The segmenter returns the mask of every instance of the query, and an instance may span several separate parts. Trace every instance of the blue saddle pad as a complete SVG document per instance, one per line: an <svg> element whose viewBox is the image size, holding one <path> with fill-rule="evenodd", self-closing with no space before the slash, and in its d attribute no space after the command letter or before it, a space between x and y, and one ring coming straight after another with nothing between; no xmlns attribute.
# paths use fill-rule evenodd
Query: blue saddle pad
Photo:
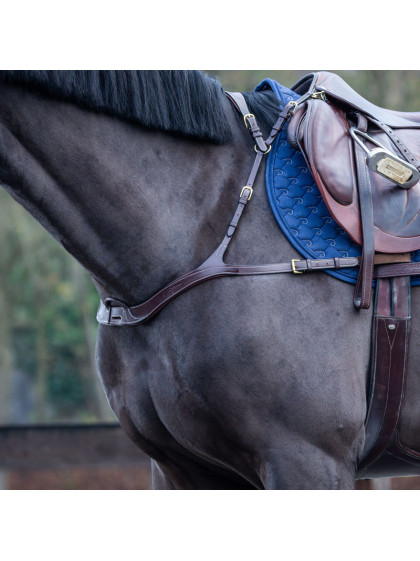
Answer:
<svg viewBox="0 0 420 561"><path fill-rule="evenodd" d="M274 142L266 162L266 186L268 198L272 211L284 235L304 258L316 259L323 258L361 256L361 248L332 218L325 204L301 152L287 141L286 126ZM277 97L281 108L290 101L298 99L300 95L270 79L266 79L256 87L256 91L272 90ZM355 284L358 272L357 267L335 271L326 270L326 273L344 281ZM411 252L411 261L420 261L420 251ZM412 278L412 285L420 285L420 277Z"/></svg>

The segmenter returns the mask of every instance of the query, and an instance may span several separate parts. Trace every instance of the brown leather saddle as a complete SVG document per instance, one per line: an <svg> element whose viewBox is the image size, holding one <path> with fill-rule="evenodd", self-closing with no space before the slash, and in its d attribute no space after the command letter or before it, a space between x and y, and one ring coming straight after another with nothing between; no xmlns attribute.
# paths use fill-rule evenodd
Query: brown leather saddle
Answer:
<svg viewBox="0 0 420 561"><path fill-rule="evenodd" d="M97 319L100 324L116 326L140 325L148 321L174 298L201 282L223 276L260 275L286 273L298 274L320 270L359 267L354 301L356 308L368 308L371 302L372 282L376 278L375 305L372 333L372 345L365 446L358 468L358 477L410 475L420 474L420 453L404 445L400 436L401 415L404 409L404 393L406 382L408 347L410 331L410 275L420 275L420 263L411 263L409 252L420 249L420 113L405 113L380 108L365 100L338 76L328 72L318 72L305 77L291 88L302 96L296 101L291 101L283 108L268 138L264 140L254 115L250 114L244 98L240 93L227 93L228 98L243 117L245 125L255 143L256 156L246 185L241 189L237 206L224 238L211 256L198 267L169 283L144 302L131 306L111 296L100 302ZM224 256L246 207L252 196L254 182L264 156L287 122L290 142L301 149L330 212L335 219L362 248L362 258L303 259L282 263L255 265L225 264Z"/></svg>
<svg viewBox="0 0 420 561"><path fill-rule="evenodd" d="M329 210L357 243L363 244L359 199L356 150L362 149L361 154L368 159L369 155L357 141L357 137L373 155L369 158L376 160L366 166L372 190L375 250L387 253L418 250L420 246L420 160L420 113L405 113L379 108L360 96L340 77L326 71L305 77L292 88L298 93L313 92L313 97L309 98L304 106L300 106L291 119L288 128L288 138L291 143L300 147L306 156Z"/></svg>
<svg viewBox="0 0 420 561"><path fill-rule="evenodd" d="M303 77L292 89L297 93L310 96L303 103L299 103L288 127L288 140L300 148L305 157L326 204L333 217L363 249L359 280L356 291L355 303L357 307L368 308L370 304L375 251L390 254L413 251L420 248L420 113L408 113L393 111L377 107L359 95L340 76L327 72L320 72Z"/></svg>

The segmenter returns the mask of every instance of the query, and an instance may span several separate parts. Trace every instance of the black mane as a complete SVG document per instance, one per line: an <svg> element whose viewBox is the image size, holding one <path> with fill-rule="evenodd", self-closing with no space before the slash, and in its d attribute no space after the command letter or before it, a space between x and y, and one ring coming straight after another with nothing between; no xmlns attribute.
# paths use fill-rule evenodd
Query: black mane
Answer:
<svg viewBox="0 0 420 561"><path fill-rule="evenodd" d="M86 109L110 114L148 127L221 144L230 141L231 132L223 107L224 93L219 81L200 71L17 71L0 71L0 80L24 86L45 95L74 103ZM257 115L262 111L271 124L275 119L275 104L271 103L265 111L261 101L267 98L267 93L247 95L251 111L255 111Z"/></svg>

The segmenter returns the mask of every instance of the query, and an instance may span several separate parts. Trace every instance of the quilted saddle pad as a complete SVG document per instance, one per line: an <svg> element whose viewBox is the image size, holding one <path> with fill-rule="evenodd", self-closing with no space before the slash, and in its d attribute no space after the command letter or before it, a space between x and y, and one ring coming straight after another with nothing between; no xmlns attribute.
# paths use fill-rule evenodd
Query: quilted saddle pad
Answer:
<svg viewBox="0 0 420 561"><path fill-rule="evenodd" d="M267 156L265 177L268 199L275 219L286 237L303 258L315 259L319 258L352 257L361 255L361 248L332 218L324 202L317 186L300 151L292 147L288 141L285 127L273 144L272 149ZM277 97L281 108L290 101L298 99L300 95L270 79L265 79L256 87L256 91L272 90ZM324 272L341 280L355 284L359 270L353 268ZM411 253L411 261L420 261L420 250ZM420 285L420 277L414 277L411 282L413 286Z"/></svg>

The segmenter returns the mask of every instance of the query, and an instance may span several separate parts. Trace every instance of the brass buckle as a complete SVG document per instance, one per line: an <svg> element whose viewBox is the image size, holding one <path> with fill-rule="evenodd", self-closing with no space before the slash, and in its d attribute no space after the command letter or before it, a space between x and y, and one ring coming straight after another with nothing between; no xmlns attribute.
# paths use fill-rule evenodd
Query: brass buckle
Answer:
<svg viewBox="0 0 420 561"><path fill-rule="evenodd" d="M296 101L292 101L288 104L294 106L293 111L292 108L290 108L288 113L289 115L293 115L295 112L298 106L298 103Z"/></svg>
<svg viewBox="0 0 420 561"><path fill-rule="evenodd" d="M296 268L295 263L300 261L300 259L293 259L291 260L292 272L295 274L303 274L303 271L298 271Z"/></svg>
<svg viewBox="0 0 420 561"><path fill-rule="evenodd" d="M247 120L249 118L254 118L255 120L255 115L250 113L247 114L243 116L244 123L246 128L249 129L249 126Z"/></svg>
<svg viewBox="0 0 420 561"><path fill-rule="evenodd" d="M318 92L314 92L311 96L311 98L317 99L321 99L322 101L326 101L326 96L325 91L322 91Z"/></svg>
<svg viewBox="0 0 420 561"><path fill-rule="evenodd" d="M247 201L249 201L250 200L253 193L253 188L249 186L244 186L241 191L240 196L241 199L242 197L244 192L247 188L250 192Z"/></svg>

